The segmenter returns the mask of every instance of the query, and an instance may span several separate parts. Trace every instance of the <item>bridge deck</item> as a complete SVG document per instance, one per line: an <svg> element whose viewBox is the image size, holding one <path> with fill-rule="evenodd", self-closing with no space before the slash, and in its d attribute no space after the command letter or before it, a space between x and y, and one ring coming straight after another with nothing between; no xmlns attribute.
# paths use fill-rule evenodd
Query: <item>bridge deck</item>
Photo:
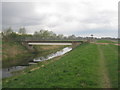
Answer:
<svg viewBox="0 0 120 90"><path fill-rule="evenodd" d="M32 43L83 43L83 41L25 41L23 42Z"/></svg>
<svg viewBox="0 0 120 90"><path fill-rule="evenodd" d="M72 45L72 43L27 43L30 45Z"/></svg>

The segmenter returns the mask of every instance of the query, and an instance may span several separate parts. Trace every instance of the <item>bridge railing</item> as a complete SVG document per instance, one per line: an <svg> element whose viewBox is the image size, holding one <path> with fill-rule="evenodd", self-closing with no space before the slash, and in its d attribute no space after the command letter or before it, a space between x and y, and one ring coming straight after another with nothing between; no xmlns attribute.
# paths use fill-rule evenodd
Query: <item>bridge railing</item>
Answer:
<svg viewBox="0 0 120 90"><path fill-rule="evenodd" d="M24 37L20 37L16 38L13 40L22 42L27 41L86 41L83 39L58 39L56 38L57 39L52 39L46 38L48 39L40 38L30 38L26 37L28 38Z"/></svg>

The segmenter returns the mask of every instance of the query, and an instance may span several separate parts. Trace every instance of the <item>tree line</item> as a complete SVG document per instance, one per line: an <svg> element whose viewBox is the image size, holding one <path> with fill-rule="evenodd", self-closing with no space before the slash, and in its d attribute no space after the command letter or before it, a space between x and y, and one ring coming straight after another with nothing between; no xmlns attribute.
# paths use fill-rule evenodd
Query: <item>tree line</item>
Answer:
<svg viewBox="0 0 120 90"><path fill-rule="evenodd" d="M6 29L1 32L1 36L3 39L10 40L10 39L19 41L30 40L88 40L92 38L93 38L93 34L92 33L90 37L85 37L75 36L74 34L67 36L66 36L62 34L57 34L52 31L50 31L42 29L38 31L35 31L34 34L27 34L25 27L19 28L18 32L16 32L10 27ZM104 37L100 39L107 40L117 40L118 38L105 37L104 39ZM95 38L94 36L94 39L98 39L100 38Z"/></svg>
<svg viewBox="0 0 120 90"><path fill-rule="evenodd" d="M61 34L57 34L52 31L44 30L42 29L38 31L35 31L34 34L28 34L26 33L26 29L24 27L20 28L19 28L18 32L16 32L10 27L6 29L1 32L2 39L3 38L5 38L15 40L19 40L17 41L22 40L81 40L82 38L83 37L78 37L74 35L64 36L66 35Z"/></svg>

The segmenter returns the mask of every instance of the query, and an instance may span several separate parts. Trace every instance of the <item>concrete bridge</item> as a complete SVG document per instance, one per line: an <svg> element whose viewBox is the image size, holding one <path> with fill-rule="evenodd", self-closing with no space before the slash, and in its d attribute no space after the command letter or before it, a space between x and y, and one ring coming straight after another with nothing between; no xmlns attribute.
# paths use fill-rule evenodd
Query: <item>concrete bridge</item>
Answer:
<svg viewBox="0 0 120 90"><path fill-rule="evenodd" d="M80 44L84 42L85 41L53 41L55 40L51 41L48 41L44 40L46 41L42 41L38 40L40 41L23 41L29 45L71 45L79 43Z"/></svg>
<svg viewBox="0 0 120 90"><path fill-rule="evenodd" d="M53 40L52 42L52 40L46 41L48 40L41 41L43 40L33 40L29 41L23 41L22 44L28 48L32 50L33 50L33 46L36 45L71 45L72 47L73 48L74 48L79 45L85 42L83 41L60 41L56 40L58 41Z"/></svg>

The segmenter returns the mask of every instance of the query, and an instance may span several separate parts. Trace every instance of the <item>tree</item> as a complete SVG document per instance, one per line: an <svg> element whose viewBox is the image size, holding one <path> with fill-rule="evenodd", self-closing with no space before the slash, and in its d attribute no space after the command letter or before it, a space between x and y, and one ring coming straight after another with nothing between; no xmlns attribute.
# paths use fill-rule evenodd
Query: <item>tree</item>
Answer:
<svg viewBox="0 0 120 90"><path fill-rule="evenodd" d="M56 39L57 36L54 32L50 31L49 32L50 39Z"/></svg>
<svg viewBox="0 0 120 90"><path fill-rule="evenodd" d="M35 38L36 37L40 36L39 35L39 34L36 30L34 33Z"/></svg>
<svg viewBox="0 0 120 90"><path fill-rule="evenodd" d="M68 39L75 39L77 37L75 35L72 35L68 36Z"/></svg>
<svg viewBox="0 0 120 90"><path fill-rule="evenodd" d="M49 31L47 30L46 29L43 33L44 40L45 39L49 39L50 35Z"/></svg>
<svg viewBox="0 0 120 90"><path fill-rule="evenodd" d="M11 27L10 27L4 31L5 35L10 35L13 31Z"/></svg>
<svg viewBox="0 0 120 90"><path fill-rule="evenodd" d="M20 34L25 34L26 33L26 29L23 27L24 28L20 28L19 31Z"/></svg>
<svg viewBox="0 0 120 90"><path fill-rule="evenodd" d="M62 34L60 34L56 37L59 39L63 39L64 37L64 35Z"/></svg>
<svg viewBox="0 0 120 90"><path fill-rule="evenodd" d="M4 35L3 31L2 33L1 31L1 37L5 36Z"/></svg>

